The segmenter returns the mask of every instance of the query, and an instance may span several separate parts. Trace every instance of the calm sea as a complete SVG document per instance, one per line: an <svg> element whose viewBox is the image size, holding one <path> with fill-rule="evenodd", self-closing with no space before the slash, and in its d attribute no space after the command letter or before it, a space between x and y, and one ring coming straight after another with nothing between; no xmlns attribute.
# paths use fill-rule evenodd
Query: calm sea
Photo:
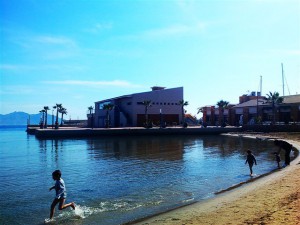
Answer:
<svg viewBox="0 0 300 225"><path fill-rule="evenodd" d="M49 208L55 194L53 189L51 193L48 188L54 185L51 175L54 170L60 169L67 188L67 202L74 201L78 206L75 212L68 209L55 212L54 224L120 224L203 199L213 197L215 192L235 184L249 179L249 167L245 165L246 151L251 149L258 160L258 165L254 167L254 173L259 175L277 168L273 153L276 149L272 142L220 136L177 136L109 137L74 139L38 140L35 136L29 135L25 132L25 127L0 127L0 155L1 159L0 168L0 224L43 224L45 219L49 217Z"/></svg>

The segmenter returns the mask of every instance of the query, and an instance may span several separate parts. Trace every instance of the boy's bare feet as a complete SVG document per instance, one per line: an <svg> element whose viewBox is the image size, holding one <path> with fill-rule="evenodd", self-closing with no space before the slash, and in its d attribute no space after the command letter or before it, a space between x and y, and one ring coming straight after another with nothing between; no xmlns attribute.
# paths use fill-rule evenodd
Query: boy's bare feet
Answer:
<svg viewBox="0 0 300 225"><path fill-rule="evenodd" d="M75 203L73 201L71 204L72 209L75 210Z"/></svg>

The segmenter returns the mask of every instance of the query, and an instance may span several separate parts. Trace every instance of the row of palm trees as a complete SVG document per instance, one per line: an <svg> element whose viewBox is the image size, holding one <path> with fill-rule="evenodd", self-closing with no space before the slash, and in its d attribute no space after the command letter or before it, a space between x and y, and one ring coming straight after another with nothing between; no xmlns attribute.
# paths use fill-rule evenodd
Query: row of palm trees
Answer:
<svg viewBox="0 0 300 225"><path fill-rule="evenodd" d="M268 103L272 105L272 113L273 123L275 123L276 117L275 119L276 107L280 104L282 103L284 99L280 96L278 92L269 92L269 93L265 99L266 101L266 103ZM225 126L224 110L229 108L229 102L224 100L221 100L216 103L220 110L220 119L221 126ZM199 107L198 110L197 114L202 113L203 111L203 107ZM257 114L258 116L258 111Z"/></svg>
<svg viewBox="0 0 300 225"><path fill-rule="evenodd" d="M57 105L53 106L53 110L57 109L56 110L56 114L55 129L58 129L59 127L58 116L60 112L61 114L61 121L60 126L64 125L63 124L63 116L66 115L67 115L67 109L62 106L62 104L55 104ZM38 111L41 113L42 113L42 120L40 124L40 127L43 128L47 128L48 124L47 126L48 111L50 110L49 106L44 106L42 110Z"/></svg>

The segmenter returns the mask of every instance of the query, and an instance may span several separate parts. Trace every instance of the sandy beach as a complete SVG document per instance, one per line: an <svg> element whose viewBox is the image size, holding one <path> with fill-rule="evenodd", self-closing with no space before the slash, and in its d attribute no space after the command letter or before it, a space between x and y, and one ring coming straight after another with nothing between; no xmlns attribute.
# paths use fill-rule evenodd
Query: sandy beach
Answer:
<svg viewBox="0 0 300 225"><path fill-rule="evenodd" d="M276 224L295 225L300 224L300 156L291 162L291 165L277 171L267 176L263 177L234 189L218 195L214 198L196 203L158 215L135 224L145 225L154 224L176 224L180 225L195 224L207 225L205 224L221 225L230 224L234 225L245 224ZM276 138L286 140L300 151L300 133L272 133L264 134L244 133L242 134L230 134L254 138Z"/></svg>

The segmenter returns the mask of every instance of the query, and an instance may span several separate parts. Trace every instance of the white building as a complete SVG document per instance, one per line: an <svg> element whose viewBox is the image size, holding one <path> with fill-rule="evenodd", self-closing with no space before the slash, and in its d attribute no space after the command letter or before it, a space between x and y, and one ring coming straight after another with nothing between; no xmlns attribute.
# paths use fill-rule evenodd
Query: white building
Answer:
<svg viewBox="0 0 300 225"><path fill-rule="evenodd" d="M157 126L159 126L163 124L170 125L180 124L182 120L182 106L178 103L183 100L183 87L180 87L167 89L163 87L153 86L152 91L132 94L99 101L95 103L95 113L92 115L88 115L89 125L93 119L93 127L97 128L106 127L107 123L107 113L109 116L109 127L129 127L144 126L146 119L146 113L148 116L148 121ZM146 101L151 101L151 105L148 107L147 114L146 109L145 104L142 103ZM110 110L105 109L105 106L110 104L114 107Z"/></svg>

